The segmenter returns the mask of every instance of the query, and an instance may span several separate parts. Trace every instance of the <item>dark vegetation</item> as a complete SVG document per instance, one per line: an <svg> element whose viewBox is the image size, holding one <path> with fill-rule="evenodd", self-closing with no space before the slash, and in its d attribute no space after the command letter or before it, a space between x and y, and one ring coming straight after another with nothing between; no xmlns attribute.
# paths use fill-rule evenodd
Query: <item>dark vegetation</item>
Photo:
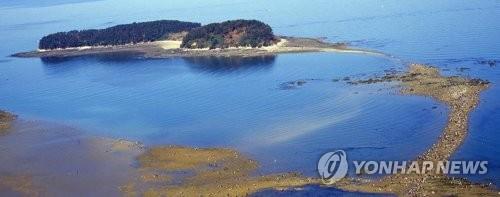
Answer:
<svg viewBox="0 0 500 197"><path fill-rule="evenodd" d="M189 32L183 37L182 48L221 48L245 46L257 47L268 46L277 42L278 40L274 35L270 26L257 20L235 20L218 23L214 23L203 26L199 23L195 23L172 20L161 20L156 21L119 25L103 29L95 29L54 33L42 38L39 43L39 49L50 49L65 48L87 46L100 46L113 45L134 44L142 42L148 42L166 39L171 35L173 35L184 32Z"/></svg>
<svg viewBox="0 0 500 197"><path fill-rule="evenodd" d="M268 46L277 42L277 38L274 35L270 26L257 20L233 20L220 23L213 23L197 28L192 29L184 38L181 47L186 48L211 48L209 49L221 48L245 46L257 47Z"/></svg>
<svg viewBox="0 0 500 197"><path fill-rule="evenodd" d="M66 32L62 32L51 34L42 38L39 43L39 49L50 49L89 46L118 45L145 42L160 40L166 38L169 34L189 31L194 28L200 27L201 23L195 23L172 20L161 20L157 21L145 22L119 25L103 29L94 29L78 31L77 30Z"/></svg>

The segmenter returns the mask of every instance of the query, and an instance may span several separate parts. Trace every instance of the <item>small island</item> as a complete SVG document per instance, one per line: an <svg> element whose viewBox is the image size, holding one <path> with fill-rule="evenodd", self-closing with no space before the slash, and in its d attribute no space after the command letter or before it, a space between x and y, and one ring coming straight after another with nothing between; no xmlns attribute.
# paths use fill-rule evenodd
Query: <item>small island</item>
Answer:
<svg viewBox="0 0 500 197"><path fill-rule="evenodd" d="M112 53L128 53L147 58L157 58L203 56L259 56L272 55L280 53L333 51L376 54L384 55L378 52L348 48L344 43L329 43L319 39L281 36L276 36L269 25L257 20L232 20L219 23L213 23L202 26L200 23L186 22L174 20L161 20L154 21L119 25L103 29L77 30L56 33L45 36L39 41L38 49L34 51L17 53L11 56L18 57L66 57Z"/></svg>

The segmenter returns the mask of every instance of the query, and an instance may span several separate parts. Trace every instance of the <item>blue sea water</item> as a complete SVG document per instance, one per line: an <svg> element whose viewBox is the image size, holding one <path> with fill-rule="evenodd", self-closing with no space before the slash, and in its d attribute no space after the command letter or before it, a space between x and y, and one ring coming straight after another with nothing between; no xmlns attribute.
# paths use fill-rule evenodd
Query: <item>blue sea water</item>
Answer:
<svg viewBox="0 0 500 197"><path fill-rule="evenodd" d="M479 182L500 184L499 132L500 110L499 95L500 72L497 66L485 62L500 61L500 2L492 0L470 1L393 1L340 0L282 1L164 1L103 0L99 1L32 1L0 2L0 108L10 111L25 119L36 119L61 123L82 129L90 134L139 140L148 145L172 144L203 147L232 147L249 155L262 163L262 173L296 171L316 177L315 164L322 153L343 148L352 160L410 160L425 151L439 136L446 123L447 110L445 106L429 98L400 95L394 84L379 84L363 86L347 85L342 79L346 77L360 78L383 74L385 70L404 70L407 62L427 63L438 67L447 75L459 75L489 80L492 86L482 94L479 106L471 115L470 132L465 142L452 159L489 161L489 174L467 177ZM135 58L124 55L41 60L12 58L9 54L36 49L38 39L49 33L77 29L100 28L117 24L162 19L173 19L206 23L239 18L262 20L272 26L277 35L311 37L324 37L333 42L346 42L357 47L374 49L393 55L400 60L353 54L327 53L284 54L271 57L247 58L176 58L156 60ZM284 88L285 83L305 79L305 85L298 87Z"/></svg>

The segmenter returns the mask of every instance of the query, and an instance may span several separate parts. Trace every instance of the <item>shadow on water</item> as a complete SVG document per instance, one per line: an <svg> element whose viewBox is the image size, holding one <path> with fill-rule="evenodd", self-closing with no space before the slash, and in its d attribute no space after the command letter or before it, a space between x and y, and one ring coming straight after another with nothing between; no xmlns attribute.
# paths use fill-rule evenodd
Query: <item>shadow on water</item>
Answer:
<svg viewBox="0 0 500 197"><path fill-rule="evenodd" d="M275 61L276 56L268 56L246 57L210 57L187 57L182 59L187 62L190 68L196 71L200 71L215 74L224 74L238 72L243 71L247 71L266 70L271 68Z"/></svg>

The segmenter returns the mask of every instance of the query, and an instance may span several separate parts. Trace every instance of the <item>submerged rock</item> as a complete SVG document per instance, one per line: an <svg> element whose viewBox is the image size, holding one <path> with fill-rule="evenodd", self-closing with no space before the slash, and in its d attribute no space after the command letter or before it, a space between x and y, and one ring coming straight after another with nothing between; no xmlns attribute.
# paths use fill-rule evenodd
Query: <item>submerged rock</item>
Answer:
<svg viewBox="0 0 500 197"><path fill-rule="evenodd" d="M298 88L306 84L307 82L307 80L294 80L296 81L291 81L285 82L280 84L279 89L283 90L287 90L294 89Z"/></svg>

